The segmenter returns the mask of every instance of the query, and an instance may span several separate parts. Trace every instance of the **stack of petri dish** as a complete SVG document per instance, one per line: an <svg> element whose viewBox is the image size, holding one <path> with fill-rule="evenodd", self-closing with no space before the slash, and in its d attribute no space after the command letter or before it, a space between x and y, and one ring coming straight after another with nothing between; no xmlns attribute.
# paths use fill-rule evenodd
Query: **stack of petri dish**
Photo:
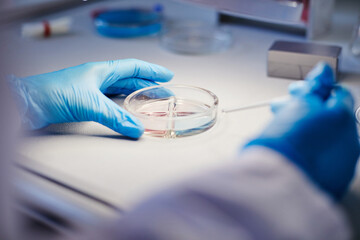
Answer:
<svg viewBox="0 0 360 240"><path fill-rule="evenodd" d="M155 34L161 30L163 22L163 19L161 7L154 7L153 9L137 8L114 9L108 10L100 10L93 13L94 24L99 34L107 37L118 38L128 38L144 36Z"/></svg>
<svg viewBox="0 0 360 240"><path fill-rule="evenodd" d="M194 55L209 54L223 51L227 49L232 45L233 39L231 33L225 29L216 25L211 25L201 21L179 21L179 22L168 24L165 26L160 37L160 42L161 46L168 50L176 53Z"/></svg>

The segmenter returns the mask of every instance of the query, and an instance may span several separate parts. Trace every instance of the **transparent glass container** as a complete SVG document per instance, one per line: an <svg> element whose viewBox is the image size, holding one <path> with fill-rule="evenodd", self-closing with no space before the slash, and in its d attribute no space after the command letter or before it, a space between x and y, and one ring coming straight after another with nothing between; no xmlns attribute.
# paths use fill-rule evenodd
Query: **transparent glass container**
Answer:
<svg viewBox="0 0 360 240"><path fill-rule="evenodd" d="M139 90L129 95L124 102L124 108L139 119L144 124L145 130L145 135L156 137L169 138L176 138L195 135L208 130L215 124L217 118L218 104L218 99L216 95L208 90L192 86L169 84L150 87Z"/></svg>
<svg viewBox="0 0 360 240"><path fill-rule="evenodd" d="M173 52L182 54L195 55L207 54L219 52L223 51L227 49L231 46L233 42L233 38L230 32L224 28L219 26L209 24L199 21L183 21L185 22L180 22L168 24L164 27L160 36L160 43L162 47Z"/></svg>

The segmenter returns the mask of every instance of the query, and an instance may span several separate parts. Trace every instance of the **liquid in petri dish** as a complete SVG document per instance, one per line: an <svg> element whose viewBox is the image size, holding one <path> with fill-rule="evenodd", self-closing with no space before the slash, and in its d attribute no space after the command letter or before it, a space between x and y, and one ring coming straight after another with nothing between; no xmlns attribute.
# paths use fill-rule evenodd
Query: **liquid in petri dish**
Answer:
<svg viewBox="0 0 360 240"><path fill-rule="evenodd" d="M146 128L145 130L145 134L157 137L170 138L175 138L194 135L205 131L211 128L215 124L216 118L216 111L210 111L210 106L203 103L203 102L180 98L173 96L167 98L150 100L141 105L136 111L145 117L139 119L141 120Z"/></svg>
<svg viewBox="0 0 360 240"><path fill-rule="evenodd" d="M167 138L169 139L195 135L203 132L209 129L215 124L217 116L218 100L217 96L211 92L205 89L197 87L185 85L167 84L144 88L134 92L127 97L124 102L124 108L140 120L143 124L145 128L145 135L156 137Z"/></svg>

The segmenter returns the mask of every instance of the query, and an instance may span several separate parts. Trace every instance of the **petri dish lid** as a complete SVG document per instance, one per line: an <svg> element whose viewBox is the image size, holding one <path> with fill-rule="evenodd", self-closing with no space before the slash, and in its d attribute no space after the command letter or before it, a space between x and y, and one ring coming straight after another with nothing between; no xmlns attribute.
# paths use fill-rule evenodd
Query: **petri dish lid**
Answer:
<svg viewBox="0 0 360 240"><path fill-rule="evenodd" d="M233 39L231 33L225 29L221 27L214 25L210 25L203 22L197 21L186 21L173 24L168 24L163 31L160 38L160 44L166 49L176 53L197 55L213 53L223 51L227 49L232 45Z"/></svg>
<svg viewBox="0 0 360 240"><path fill-rule="evenodd" d="M217 96L212 92L202 88L192 86L171 84L165 84L141 89L129 95L124 102L124 108L139 119L144 124L145 130L145 135L156 137L169 138L177 138L195 135L206 131L212 127L215 123L217 118L218 102Z"/></svg>
<svg viewBox="0 0 360 240"><path fill-rule="evenodd" d="M95 11L93 14L94 24L99 34L109 37L120 38L138 37L143 36L149 35L157 33L161 30L163 20L162 15L161 8L152 9L130 8L128 9L118 9Z"/></svg>

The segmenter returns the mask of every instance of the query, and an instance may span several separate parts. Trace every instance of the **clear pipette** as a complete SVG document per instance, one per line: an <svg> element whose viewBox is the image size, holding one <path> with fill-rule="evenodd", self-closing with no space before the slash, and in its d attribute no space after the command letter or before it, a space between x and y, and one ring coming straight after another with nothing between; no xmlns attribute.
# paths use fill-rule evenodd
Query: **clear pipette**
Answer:
<svg viewBox="0 0 360 240"><path fill-rule="evenodd" d="M239 111L256 108L268 106L275 102L284 102L288 100L290 96L286 95L285 96L277 97L269 100L256 102L256 103L245 105L233 108L228 108L222 109L222 112L225 113L229 113Z"/></svg>

